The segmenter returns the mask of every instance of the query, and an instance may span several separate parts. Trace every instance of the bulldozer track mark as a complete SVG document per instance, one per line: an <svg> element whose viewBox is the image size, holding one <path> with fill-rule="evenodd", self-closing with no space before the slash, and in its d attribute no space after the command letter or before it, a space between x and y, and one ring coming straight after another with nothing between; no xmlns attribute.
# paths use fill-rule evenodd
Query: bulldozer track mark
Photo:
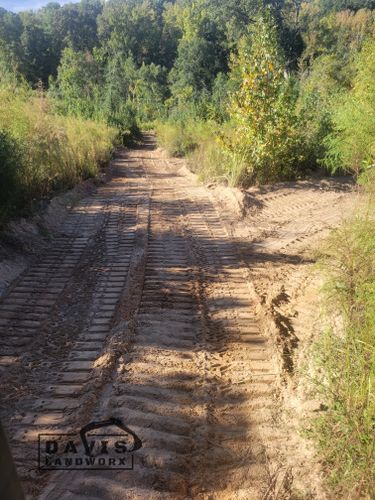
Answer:
<svg viewBox="0 0 375 500"><path fill-rule="evenodd" d="M270 488L270 461L283 447L283 437L275 422L275 397L280 377L277 350L259 317L258 279L268 272L270 255L282 262L289 257L289 269L297 268L302 258L288 256L289 248L295 249L323 230L321 224L313 222L288 230L287 221L314 206L314 198L291 204L285 212L283 205L290 195L270 193L264 195L264 207L253 216L256 222L266 221L272 203L277 204L273 215L284 220L257 245L236 235L228 214L221 213L209 191L178 171L175 162L165 159L155 147L153 135L145 135L143 145L137 149L119 152L111 164L111 180L72 209L59 233L41 259L24 272L0 303L0 369L4 397L0 409L10 435L12 449L26 489L35 498L50 500L65 498L142 498L201 499L264 498ZM91 421L105 421L110 418L121 419L142 441L143 447L135 452L134 471L79 472L61 471L39 477L34 471L37 433L74 431ZM303 287L304 277L291 275L290 282L297 289ZM275 310L283 319L282 301L273 302ZM280 263L280 276L290 279ZM286 315L289 331L295 328Z"/></svg>

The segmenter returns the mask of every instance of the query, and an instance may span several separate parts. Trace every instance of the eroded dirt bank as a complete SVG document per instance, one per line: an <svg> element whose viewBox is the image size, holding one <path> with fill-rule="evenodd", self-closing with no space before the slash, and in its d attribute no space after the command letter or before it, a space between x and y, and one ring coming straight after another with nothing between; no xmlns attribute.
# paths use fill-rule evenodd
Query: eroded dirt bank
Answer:
<svg viewBox="0 0 375 500"><path fill-rule="evenodd" d="M299 386L298 371L318 319L316 293L318 279L312 271L315 247L352 207L351 186L343 181L316 181L283 185L242 194L228 190L202 187L179 161L165 159L149 135L141 149L121 153L112 163L113 179L75 206L46 250L11 286L0 304L1 419L6 427L25 490L34 498L58 499L89 498L180 498L245 499L288 498L297 490L322 498L318 466L307 443L298 435L297 426L304 414L315 410L316 401L304 398L305 388ZM40 432L73 432L92 420L101 421L111 417L122 419L142 440L144 446L135 453L134 471L66 471L40 472L36 471L37 436Z"/></svg>

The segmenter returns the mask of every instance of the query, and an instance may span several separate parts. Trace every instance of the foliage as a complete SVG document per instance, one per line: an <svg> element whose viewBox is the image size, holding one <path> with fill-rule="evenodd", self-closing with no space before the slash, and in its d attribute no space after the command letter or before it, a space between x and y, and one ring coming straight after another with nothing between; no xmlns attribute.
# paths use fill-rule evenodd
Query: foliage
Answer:
<svg viewBox="0 0 375 500"><path fill-rule="evenodd" d="M156 59L158 55L161 36L161 29L158 17L158 13L150 0L129 0L125 2L121 0L111 0L105 4L102 14L98 19L98 35L104 52L107 57L112 57L120 54L125 58L132 57L138 67L142 64L159 63L160 61Z"/></svg>
<svg viewBox="0 0 375 500"><path fill-rule="evenodd" d="M224 47L224 35L218 24L211 16L204 2L200 1L195 4L188 5L181 9L178 16L182 37L179 42L176 60L169 76L172 95L177 106L182 106L190 101L199 102L204 94L211 91L215 79L218 73L227 71L227 54Z"/></svg>
<svg viewBox="0 0 375 500"><path fill-rule="evenodd" d="M1 202L0 209L0 221L6 218L8 214L12 213L19 202L20 196L20 183L21 179L20 174L20 168L23 158L23 153L22 144L13 138L8 132L0 130L0 198Z"/></svg>
<svg viewBox="0 0 375 500"><path fill-rule="evenodd" d="M347 171L351 171L358 175L365 169L374 168L375 162L375 71L373 64L375 53L375 41L369 41L357 56L357 71L351 91L344 93L332 113L334 126L333 132L327 136L326 141L328 151L325 158L326 165L333 171L342 168Z"/></svg>
<svg viewBox="0 0 375 500"><path fill-rule="evenodd" d="M306 161L307 165L312 168L323 163L327 166L327 161L323 162L328 146L327 137L331 135L334 124L334 119L337 109L337 104L341 102L340 94L346 95L352 86L356 71L356 58L366 41L371 36L374 29L374 12L365 9L361 9L355 12L347 10L336 12L326 12L317 1L309 4L303 4L301 11L301 24L305 47L300 62L300 89L297 110L303 123L303 127ZM330 166L331 171L334 162L338 166L337 162L333 160Z"/></svg>
<svg viewBox="0 0 375 500"><path fill-rule="evenodd" d="M350 88L356 87L358 53L374 33L374 13L367 2L347 3L317 0L308 3L224 0L220 5L212 0L167 2L163 0L113 0L103 3L98 0L83 0L78 3L61 6L52 3L36 11L16 14L0 9L0 68L2 81L10 75L20 75L35 86L40 79L47 88L55 109L59 114L106 122L118 128L123 137L138 136L142 125L150 128L155 120L167 121L165 131L175 126L175 132L167 132L179 146L172 148L180 153L197 147L200 138L188 139L183 122L215 122L221 125L221 146L215 138L212 148L202 142L201 155L218 147L229 178L243 184L268 182L295 177L324 163L332 172L342 163L347 170L360 171L359 163L371 164L370 138L372 134L371 105ZM361 137L357 140L353 133L356 119L360 122ZM360 151L366 151L366 158L361 157Z"/></svg>
<svg viewBox="0 0 375 500"><path fill-rule="evenodd" d="M0 90L0 153L1 219L18 212L30 211L37 200L50 196L53 190L70 187L81 179L97 175L99 165L109 159L117 132L103 124L74 117L65 117L56 115L52 112L49 100L45 96L42 91L32 92L26 87L19 87L15 90L12 86L1 85Z"/></svg>
<svg viewBox="0 0 375 500"><path fill-rule="evenodd" d="M231 153L226 149L221 147L220 140L218 140L217 132L200 141L199 144L191 154L188 159L189 164L193 170L197 173L200 179L205 182L214 181L227 184L231 186L238 186L243 184L247 181L243 177L246 170L246 159L240 154L235 154ZM226 133L228 137L233 131L229 129Z"/></svg>
<svg viewBox="0 0 375 500"><path fill-rule="evenodd" d="M302 75L300 81L300 91L297 103L297 113L300 118L301 130L304 139L306 164L311 167L315 167L319 161L323 158L326 152L325 138L332 130L332 111L338 98L341 87L337 79L341 66L335 57L329 54L325 54L316 58L312 64L309 70Z"/></svg>
<svg viewBox="0 0 375 500"><path fill-rule="evenodd" d="M190 39L183 38L179 44L178 55L175 65L170 74L171 90L178 106L186 100L197 100L201 91L211 88L212 81L215 76L215 62L210 44L206 39L195 36Z"/></svg>
<svg viewBox="0 0 375 500"><path fill-rule="evenodd" d="M205 123L194 120L181 121L180 119L175 121L163 122L157 122L156 127L158 140L159 144L165 148L170 155L178 157L185 156L196 149L202 139L202 131L205 127Z"/></svg>
<svg viewBox="0 0 375 500"><path fill-rule="evenodd" d="M16 14L0 8L0 220L31 209L37 200L98 172L98 164L107 159L117 134L125 141L139 137L141 127L156 128L159 142L174 156L187 155L190 167L205 181L213 180L241 186L296 177L324 163L333 174L338 168L353 173L374 190L375 124L374 43L375 21L374 0L312 0L308 2L259 0L84 0L62 6L53 2L40 9ZM370 451L374 399L368 388L373 384L374 274L374 235L372 218L362 218L347 225L334 237L327 259L332 293L345 320L344 329L339 339L334 331L322 341L321 355L324 393L330 400L330 410L321 420L317 434L332 472L331 477L341 496L368 494L374 468Z"/></svg>
<svg viewBox="0 0 375 500"><path fill-rule="evenodd" d="M99 65L92 54L88 52L76 51L71 48L66 48L62 53L56 83L52 79L50 92L57 100L57 108L61 113L81 116L85 118L96 118L99 114L100 85L102 84L103 80Z"/></svg>
<svg viewBox="0 0 375 500"><path fill-rule="evenodd" d="M224 144L231 154L245 159L242 181L246 183L258 182L263 183L293 177L298 169L298 162L302 161L301 142L295 110L295 94L292 80L286 73L283 57L278 40L276 27L270 15L266 14L257 20L250 35L242 39L234 65L240 69L241 81L240 89L235 93L230 106L230 113L236 132L230 141L224 139Z"/></svg>

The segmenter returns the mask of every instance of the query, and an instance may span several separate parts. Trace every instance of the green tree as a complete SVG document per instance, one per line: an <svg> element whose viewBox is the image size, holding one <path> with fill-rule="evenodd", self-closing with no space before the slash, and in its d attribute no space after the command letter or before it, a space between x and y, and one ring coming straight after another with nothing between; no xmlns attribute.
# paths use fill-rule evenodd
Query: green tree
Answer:
<svg viewBox="0 0 375 500"><path fill-rule="evenodd" d="M243 182L250 183L256 182L263 183L295 176L301 157L301 143L295 111L295 103L296 97L291 79L285 72L285 62L280 47L275 23L268 11L264 15L260 16L249 34L241 40L238 55L234 62L233 73L237 79L240 73L241 81L239 90L235 93L231 102L229 112L235 128L235 134L229 141L225 141L226 146L233 155L241 157L244 161Z"/></svg>
<svg viewBox="0 0 375 500"><path fill-rule="evenodd" d="M81 116L88 118L96 118L100 112L100 89L103 82L103 78L100 66L94 56L91 52L76 51L71 48L67 48L63 51L58 73L57 80L51 89L51 94L58 98L58 107L63 113Z"/></svg>
<svg viewBox="0 0 375 500"><path fill-rule="evenodd" d="M228 57L224 41L224 32L212 18L209 10L204 0L193 4L174 9L175 22L180 28L182 35L178 47L176 60L169 76L170 86L174 104L181 107L186 103L197 103L207 100L207 96L211 93L216 76L221 72L225 73L228 69Z"/></svg>
<svg viewBox="0 0 375 500"><path fill-rule="evenodd" d="M78 51L87 51L92 52L94 48L98 45L97 26L97 18L102 11L103 6L100 0L83 0L79 3L73 3L61 6L57 3L50 3L37 12L37 16L44 32L49 37L50 45L50 55L53 60L52 63L51 74L55 77L63 49L69 46Z"/></svg>
<svg viewBox="0 0 375 500"><path fill-rule="evenodd" d="M138 117L141 123L151 121L163 115L163 110L164 102L167 96L167 89L166 78L167 74L165 69L152 63L149 65L143 64L137 71L137 76L135 86L134 99Z"/></svg>
<svg viewBox="0 0 375 500"><path fill-rule="evenodd" d="M24 61L22 47L20 41L21 34L23 29L22 22L19 16L0 8L0 70L3 75L9 71L15 71L22 70L23 63Z"/></svg>
<svg viewBox="0 0 375 500"><path fill-rule="evenodd" d="M300 92L297 104L298 114L303 125L301 131L305 140L306 152L306 162L311 167L315 167L325 154L325 150L324 139L331 130L332 126L331 113L332 106L339 91L340 87L335 77L335 72L338 62L335 58L329 55L322 55L314 61L309 71L301 75L300 82Z"/></svg>
<svg viewBox="0 0 375 500"><path fill-rule="evenodd" d="M109 60L105 70L105 76L104 93L102 103L103 115L108 123L116 127L124 134L129 131L135 134L138 134L138 128L134 101L135 97L135 84L137 76L137 68L131 56L124 58L121 53L117 53Z"/></svg>
<svg viewBox="0 0 375 500"><path fill-rule="evenodd" d="M118 54L122 54L124 58L132 57L138 68L143 63L148 64L152 62L158 63L158 53L161 37L161 31L159 22L157 12L149 0L128 0L126 3L121 0L111 0L105 4L102 14L98 17L98 32L100 41L104 52L108 58L117 57Z"/></svg>
<svg viewBox="0 0 375 500"><path fill-rule="evenodd" d="M81 0L81 2L76 4L68 4L61 7L60 12L60 23L62 28L62 32L64 36L64 46L71 45L75 50L88 51L92 51L98 45L97 22L99 16L102 12L103 8L103 3L99 0Z"/></svg>
<svg viewBox="0 0 375 500"><path fill-rule="evenodd" d="M45 85L48 81L48 77L54 71L54 59L51 53L51 37L45 32L40 24L37 16L31 12L22 13L23 31L21 35L20 40L23 52L23 71L28 81L35 84L38 80L42 80Z"/></svg>

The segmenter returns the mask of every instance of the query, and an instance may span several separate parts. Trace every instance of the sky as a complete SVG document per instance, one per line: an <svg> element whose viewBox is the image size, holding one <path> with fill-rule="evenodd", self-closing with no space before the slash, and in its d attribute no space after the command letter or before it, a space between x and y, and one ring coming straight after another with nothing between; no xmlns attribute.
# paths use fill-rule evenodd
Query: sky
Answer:
<svg viewBox="0 0 375 500"><path fill-rule="evenodd" d="M48 4L52 1L60 3L61 5L65 3L70 3L68 2L74 3L75 0L0 0L0 6L10 11L14 12L18 12L23 10L36 9Z"/></svg>

